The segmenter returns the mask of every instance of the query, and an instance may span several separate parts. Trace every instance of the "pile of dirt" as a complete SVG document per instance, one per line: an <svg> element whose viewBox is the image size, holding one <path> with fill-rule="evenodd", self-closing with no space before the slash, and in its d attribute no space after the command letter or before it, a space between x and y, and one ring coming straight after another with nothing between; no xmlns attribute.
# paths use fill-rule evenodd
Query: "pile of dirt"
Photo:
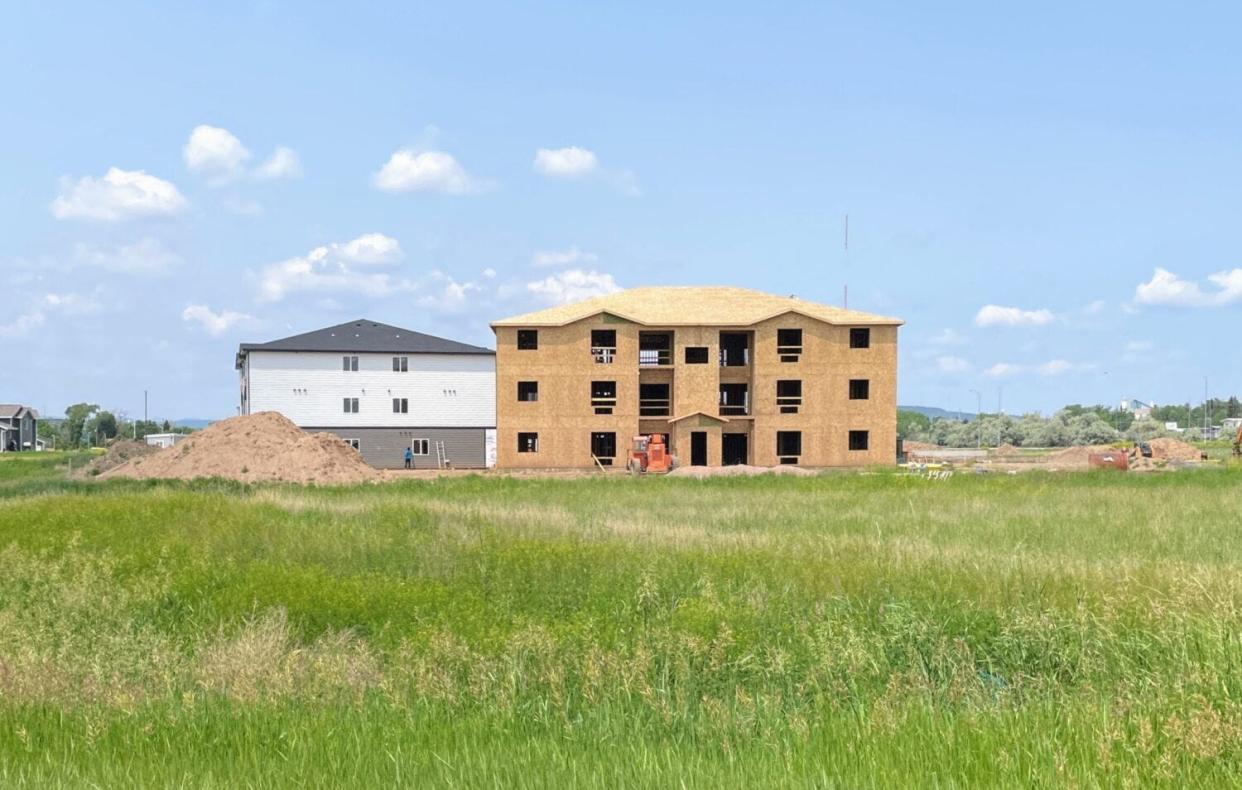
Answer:
<svg viewBox="0 0 1242 790"><path fill-rule="evenodd" d="M668 474L671 476L701 478L723 476L748 476L764 474L771 474L801 476L814 476L818 473L812 470L790 465L781 465L773 467L766 467L747 465L731 465L717 467L695 466L682 466L673 470Z"/></svg>
<svg viewBox="0 0 1242 790"><path fill-rule="evenodd" d="M1109 445L1096 445L1092 446L1073 446L1045 456L1043 461L1046 465L1056 468L1085 468L1089 466L1088 458L1091 454L1100 453L1114 452L1115 448Z"/></svg>
<svg viewBox="0 0 1242 790"><path fill-rule="evenodd" d="M275 411L225 419L189 436L173 447L153 455L133 459L104 473L100 477L129 477L141 479L186 479L218 477L246 482L275 481L326 484L350 484L378 480L380 473L365 463L357 452L340 438L328 433L309 434Z"/></svg>
<svg viewBox="0 0 1242 790"><path fill-rule="evenodd" d="M926 442L908 441L902 441L902 448L907 453L912 453L922 451L936 450L941 449L938 445Z"/></svg>
<svg viewBox="0 0 1242 790"><path fill-rule="evenodd" d="M995 455L1005 457L1021 454L1018 448L1007 442L1000 445L991 452Z"/></svg>
<svg viewBox="0 0 1242 790"><path fill-rule="evenodd" d="M141 463L140 459L160 451L161 448L137 441L120 439L114 442L109 446L104 454L94 459L77 471L78 476L97 476L133 460L136 466Z"/></svg>
<svg viewBox="0 0 1242 790"><path fill-rule="evenodd" d="M1152 450L1152 458L1159 459L1186 461L1197 461L1201 459L1201 451L1192 445L1173 438L1162 437L1151 440L1149 444Z"/></svg>

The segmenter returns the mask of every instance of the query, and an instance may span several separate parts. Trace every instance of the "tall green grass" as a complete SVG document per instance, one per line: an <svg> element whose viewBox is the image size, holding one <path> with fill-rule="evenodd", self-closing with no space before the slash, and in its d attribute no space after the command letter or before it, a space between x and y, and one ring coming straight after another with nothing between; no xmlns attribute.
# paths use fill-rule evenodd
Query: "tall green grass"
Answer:
<svg viewBox="0 0 1242 790"><path fill-rule="evenodd" d="M426 784L521 787L560 786L1220 785L1242 779L1242 560L1238 539L1242 476L1234 469L1159 475L1088 474L957 477L939 482L888 474L794 478L537 480L476 477L333 489L200 483L72 482L35 478L9 483L0 505L0 784L255 786Z"/></svg>

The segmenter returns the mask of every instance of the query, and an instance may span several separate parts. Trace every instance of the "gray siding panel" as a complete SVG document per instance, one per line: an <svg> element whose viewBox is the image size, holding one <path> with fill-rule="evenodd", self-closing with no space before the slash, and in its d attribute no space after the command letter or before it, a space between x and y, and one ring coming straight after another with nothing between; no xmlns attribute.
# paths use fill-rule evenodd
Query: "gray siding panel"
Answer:
<svg viewBox="0 0 1242 790"><path fill-rule="evenodd" d="M328 432L345 439L358 439L362 458L373 467L384 469L400 469L404 467L404 452L413 439L428 439L428 456L414 456L414 469L434 469L438 467L435 445L438 441L444 442L446 455L454 469L484 468L486 464L485 451L486 428L374 428L306 427L307 432Z"/></svg>

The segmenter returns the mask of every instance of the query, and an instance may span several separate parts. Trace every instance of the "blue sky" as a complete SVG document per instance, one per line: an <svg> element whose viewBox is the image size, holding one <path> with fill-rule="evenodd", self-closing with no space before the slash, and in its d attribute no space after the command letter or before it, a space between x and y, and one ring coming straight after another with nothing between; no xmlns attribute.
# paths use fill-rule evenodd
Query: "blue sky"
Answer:
<svg viewBox="0 0 1242 790"><path fill-rule="evenodd" d="M7 349L0 400L26 402L56 414L78 399L137 414L149 388L155 416L223 417L235 412L235 346L363 316L466 341L491 344L489 320L602 289L657 284L729 284L838 304L848 281L851 307L902 317L900 402L973 410L975 388L1013 412L1133 397L1173 403L1201 399L1206 375L1214 395L1242 391L1234 341L1242 312L1238 209L1242 202L1242 55L1235 44L1242 8L1227 3L1180 8L1130 3L1017 7L995 3L711 4L336 4L219 2L196 8L129 4L20 4L5 11L0 33L0 274L0 341ZM842 217L850 215L850 252L842 250Z"/></svg>

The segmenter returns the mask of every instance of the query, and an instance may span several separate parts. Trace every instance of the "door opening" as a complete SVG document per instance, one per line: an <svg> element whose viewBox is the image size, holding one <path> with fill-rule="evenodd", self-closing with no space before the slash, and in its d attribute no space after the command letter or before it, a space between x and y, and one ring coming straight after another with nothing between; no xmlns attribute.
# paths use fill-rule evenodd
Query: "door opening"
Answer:
<svg viewBox="0 0 1242 790"><path fill-rule="evenodd" d="M707 433L702 431L695 431L691 433L691 453L690 466L707 466Z"/></svg>
<svg viewBox="0 0 1242 790"><path fill-rule="evenodd" d="M748 435L741 433L727 433L722 435L722 465L745 465L748 460Z"/></svg>

